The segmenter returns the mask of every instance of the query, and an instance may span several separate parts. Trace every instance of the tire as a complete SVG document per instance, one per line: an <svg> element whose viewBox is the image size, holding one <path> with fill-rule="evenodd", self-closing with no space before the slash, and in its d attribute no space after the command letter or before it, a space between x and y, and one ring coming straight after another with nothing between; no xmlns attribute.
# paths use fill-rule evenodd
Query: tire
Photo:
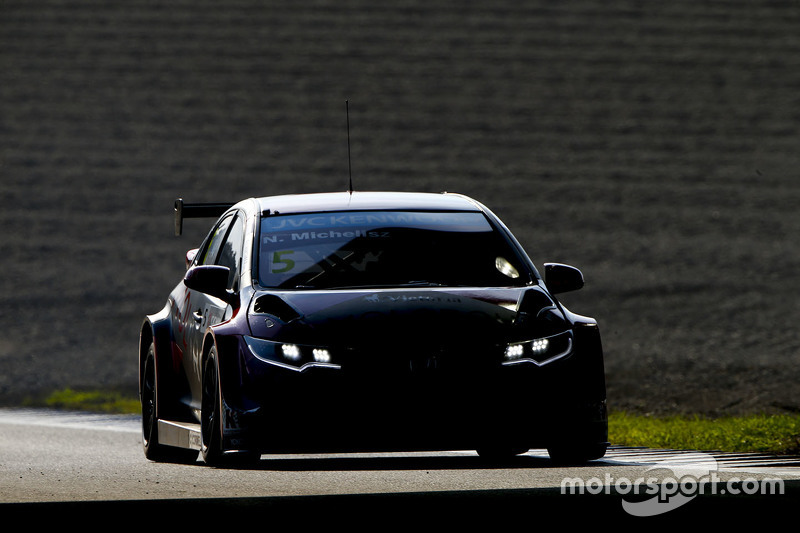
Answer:
<svg viewBox="0 0 800 533"><path fill-rule="evenodd" d="M221 400L216 348L212 347L204 363L202 381L201 418L201 454L205 464L214 465L221 463L224 452L222 446Z"/></svg>
<svg viewBox="0 0 800 533"><path fill-rule="evenodd" d="M147 459L158 462L174 462L187 463L196 461L198 455L196 450L185 449L162 445L158 441L158 402L155 353L154 343L150 343L145 360L142 380L141 401L142 423L142 442L144 454Z"/></svg>
<svg viewBox="0 0 800 533"><path fill-rule="evenodd" d="M211 466L221 466L246 465L254 463L260 460L260 453L251 451L225 450L223 446L222 415L222 402L219 375L218 356L216 347L212 347L204 363L202 382L201 417L201 455L205 463Z"/></svg>

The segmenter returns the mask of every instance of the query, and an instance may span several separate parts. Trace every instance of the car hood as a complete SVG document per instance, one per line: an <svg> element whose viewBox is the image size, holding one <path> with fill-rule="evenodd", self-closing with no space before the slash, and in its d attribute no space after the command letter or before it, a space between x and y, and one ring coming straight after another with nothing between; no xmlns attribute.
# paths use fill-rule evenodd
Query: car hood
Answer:
<svg viewBox="0 0 800 533"><path fill-rule="evenodd" d="M403 347L428 343L454 345L463 344L507 342L511 337L528 335L521 329L529 329L529 321L520 320L525 316L539 314L542 309L553 308L554 303L540 287L490 289L430 288L402 289L262 292L256 295L250 309L250 323L253 334L258 337L305 344L363 346L379 344Z"/></svg>

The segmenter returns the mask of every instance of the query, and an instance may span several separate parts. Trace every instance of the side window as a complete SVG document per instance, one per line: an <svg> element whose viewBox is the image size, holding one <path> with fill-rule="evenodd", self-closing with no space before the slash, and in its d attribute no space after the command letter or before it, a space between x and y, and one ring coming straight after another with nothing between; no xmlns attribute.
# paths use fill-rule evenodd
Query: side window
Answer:
<svg viewBox="0 0 800 533"><path fill-rule="evenodd" d="M235 290L239 287L235 286L239 278L243 249L244 221L241 216L236 216L232 224L216 264L228 267L231 271L227 286Z"/></svg>
<svg viewBox="0 0 800 533"><path fill-rule="evenodd" d="M214 231L209 237L208 242L199 260L199 264L206 265L215 264L226 235L229 226L234 216L228 216L218 224Z"/></svg>

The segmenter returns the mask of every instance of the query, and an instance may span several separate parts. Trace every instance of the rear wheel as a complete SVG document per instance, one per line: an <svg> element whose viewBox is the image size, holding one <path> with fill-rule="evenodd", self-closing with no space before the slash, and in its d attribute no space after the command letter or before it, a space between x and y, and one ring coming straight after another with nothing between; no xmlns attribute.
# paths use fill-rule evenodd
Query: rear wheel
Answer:
<svg viewBox="0 0 800 533"><path fill-rule="evenodd" d="M142 438L143 450L146 458L153 461L166 462L194 462L197 458L197 451L162 445L158 441L158 401L156 371L155 352L154 344L151 342L145 359L142 379L141 400L142 422Z"/></svg>

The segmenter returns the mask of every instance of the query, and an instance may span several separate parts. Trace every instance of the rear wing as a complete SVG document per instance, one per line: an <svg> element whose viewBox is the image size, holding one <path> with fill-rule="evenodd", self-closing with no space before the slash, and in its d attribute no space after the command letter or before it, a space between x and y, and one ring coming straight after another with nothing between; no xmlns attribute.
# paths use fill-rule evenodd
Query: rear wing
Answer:
<svg viewBox="0 0 800 533"><path fill-rule="evenodd" d="M188 218L205 218L218 217L235 204L231 203L185 203L181 197L175 200L175 236L182 235L183 219Z"/></svg>

